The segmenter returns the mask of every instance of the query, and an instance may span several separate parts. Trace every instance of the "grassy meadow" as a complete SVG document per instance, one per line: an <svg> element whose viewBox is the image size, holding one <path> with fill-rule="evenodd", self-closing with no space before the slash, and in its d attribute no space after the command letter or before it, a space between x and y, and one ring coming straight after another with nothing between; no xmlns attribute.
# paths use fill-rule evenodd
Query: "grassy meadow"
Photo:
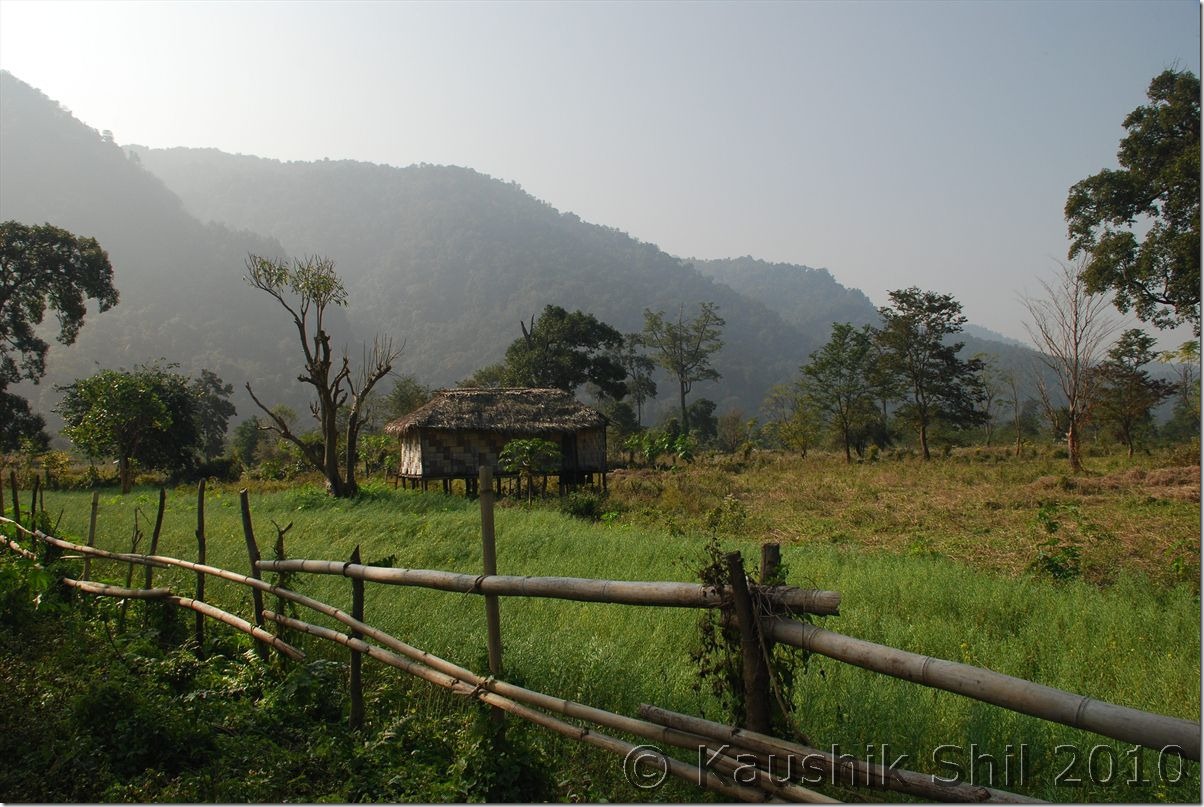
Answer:
<svg viewBox="0 0 1204 807"><path fill-rule="evenodd" d="M762 541L780 541L789 583L842 591L842 615L815 619L823 627L915 652L977 665L1104 700L1193 720L1200 720L1199 467L1172 457L1089 457L1090 475L1071 479L1057 458L970 450L926 463L903 457L847 466L841 457L768 454L708 459L675 470L615 472L600 522L574 518L552 500L530 507L504 500L496 514L499 573L642 580L697 580L709 534L754 560ZM1054 801L1199 801L1199 765L1134 754L1123 744L815 656L809 659L792 692L801 728L817 746L877 759L907 755L902 767L947 774L935 757L970 764L972 753L1025 756L1024 772L975 770L976 781ZM713 697L698 691L691 652L698 644L698 611L507 598L501 604L506 677L541 691L631 715L642 702L723 720ZM344 560L358 543L365 562L476 573L482 568L478 503L463 498L370 485L359 501L331 501L316 484L289 488L251 487L251 508L261 553L270 558L276 527L292 523L285 542L288 557ZM365 619L401 639L478 670L485 668L484 606L477 596L369 585ZM565 740L550 739L563 796L627 801L700 799L703 793L679 782L650 793L624 783L619 760ZM237 571L247 568L236 485L209 487L206 510L209 563ZM136 514L148 535L158 491L143 486L128 496L102 491L96 545L128 552ZM171 489L159 553L195 558L195 489ZM62 534L80 539L87 531L90 492L47 492L46 507ZM350 603L350 582L340 578L306 575L296 589L344 608ZM246 616L251 598L244 588L210 579L207 598ZM433 690L417 707L439 711L465 708ZM192 575L168 570L155 579L190 592ZM98 561L93 576L123 583L124 570ZM378 684L403 674L367 663L365 674ZM305 644L310 654L338 655L320 645ZM854 794L828 787L838 799Z"/></svg>

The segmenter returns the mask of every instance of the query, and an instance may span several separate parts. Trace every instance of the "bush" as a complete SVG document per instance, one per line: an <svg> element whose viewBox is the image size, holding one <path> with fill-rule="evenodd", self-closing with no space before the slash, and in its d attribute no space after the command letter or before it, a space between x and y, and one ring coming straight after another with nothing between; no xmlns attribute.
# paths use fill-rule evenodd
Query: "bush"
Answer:
<svg viewBox="0 0 1204 807"><path fill-rule="evenodd" d="M562 499L561 504L562 511L574 517L592 521L599 521L603 515L606 496L599 490L595 488L583 488L572 491Z"/></svg>

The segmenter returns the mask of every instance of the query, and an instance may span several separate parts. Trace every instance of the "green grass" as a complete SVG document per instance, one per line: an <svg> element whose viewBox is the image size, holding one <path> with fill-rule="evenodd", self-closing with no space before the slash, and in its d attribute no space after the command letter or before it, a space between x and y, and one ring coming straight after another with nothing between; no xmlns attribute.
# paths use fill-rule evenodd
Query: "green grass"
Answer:
<svg viewBox="0 0 1204 807"><path fill-rule="evenodd" d="M1112 702L1195 720L1200 718L1200 604L1190 585L1150 584L1138 565L1115 572L1105 589L1080 580L1060 582L1034 574L1015 574L943 556L941 532L919 523L899 551L858 540L858 530L880 528L889 514L876 508L851 519L842 511L851 485L872 501L867 469L811 480L801 507L832 526L830 532L782 546L790 583L842 591L842 616L817 619L826 628L923 654L967 662ZM1058 801L1199 800L1199 765L1192 763L1178 786L1159 781L1133 787L1123 783L1127 768L1106 785L1071 787L1054 784L1058 771L1072 762L1069 744L1086 753L1098 743L1112 747L1120 766L1127 760L1123 744L814 656L794 693L802 728L816 744L855 754L907 754L906 768L938 772L933 753L948 744L982 751L1001 756L1026 744L1026 782L995 780L995 785ZM506 598L501 608L506 674L542 691L631 715L641 702L722 719L713 700L696 692L689 652L698 644L697 611ZM316 487L252 495L251 505L261 553L270 557L274 526L294 523L286 538L289 557L343 560L358 543L366 562L393 556L393 565L477 573L481 567L478 505L458 497L374 488L356 502L330 500ZM667 528L633 513L605 525L582 522L549 509L503 506L496 515L499 573L642 580L694 580L704 562L701 514L667 513L690 528ZM484 606L477 596L384 586L368 586L367 621L431 652L481 670L484 666ZM553 741L567 786L612 800L697 799L700 793L682 784L650 795L622 784L619 761L566 742ZM235 488L217 488L208 494L206 516L209 562L237 571L248 568ZM153 519L156 493L145 487L128 496L102 493L97 546L128 551L135 508ZM159 553L195 558L195 492L171 490ZM729 499L728 514L717 513L725 545L753 558L764 532L757 529L757 504L746 514ZM47 510L63 513L60 533L85 535L90 493L59 493L46 495ZM342 608L349 606L350 584L344 579L309 575L299 589ZM981 487L984 502L1009 496L990 471L967 463L959 488ZM245 616L251 610L247 589L210 579L209 598ZM171 572L156 575L186 594L192 587L191 574ZM680 490L682 508L724 494L718 487L690 498ZM123 571L101 562L93 566L108 580L122 581ZM669 490L680 482L664 474L644 481ZM1146 778L1157 768L1156 754L1145 754ZM729 476L729 491L749 482ZM698 490L716 481L709 475L697 481Z"/></svg>

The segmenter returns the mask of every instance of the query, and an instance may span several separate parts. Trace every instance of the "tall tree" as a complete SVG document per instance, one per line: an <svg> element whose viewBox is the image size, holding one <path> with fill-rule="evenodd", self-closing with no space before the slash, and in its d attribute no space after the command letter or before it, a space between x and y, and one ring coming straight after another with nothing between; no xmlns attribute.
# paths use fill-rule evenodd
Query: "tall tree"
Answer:
<svg viewBox="0 0 1204 807"><path fill-rule="evenodd" d="M507 348L504 365L507 382L518 386L557 388L571 392L587 382L593 384L608 397L620 400L626 393L624 368L611 354L618 351L624 341L621 333L592 315L580 311L568 312L559 306L547 305L537 320L534 316L529 323L520 323L522 335Z"/></svg>
<svg viewBox="0 0 1204 807"><path fill-rule="evenodd" d="M850 323L833 323L830 339L821 349L810 354L808 363L802 367L802 377L799 383L802 393L814 408L824 414L830 426L839 436L843 444L847 462L851 463L854 433L877 414L871 373L876 356L873 349L871 330L868 325L858 330Z"/></svg>
<svg viewBox="0 0 1204 807"><path fill-rule="evenodd" d="M682 433L688 435L690 424L686 398L697 381L716 380L721 376L711 365L710 360L723 346L721 335L725 320L719 315L716 303L704 302L699 305L699 314L691 320L685 319L683 303L676 320L666 319L663 311L645 310L645 325L642 337L644 344L651 349L658 364L670 372L678 382Z"/></svg>
<svg viewBox="0 0 1204 807"><path fill-rule="evenodd" d="M1055 378L1066 407L1065 436L1071 472L1078 473L1083 469L1081 457L1081 435L1095 401L1100 377L1094 370L1102 356L1116 324L1104 314L1108 303L1102 294L1091 292L1081 270L1064 263L1055 282L1040 281L1046 295L1044 299L1026 298L1024 303L1033 321L1025 325L1044 365L1049 368ZM1057 405L1045 387L1043 376L1037 374L1038 386L1047 412L1056 413Z"/></svg>
<svg viewBox="0 0 1204 807"><path fill-rule="evenodd" d="M1171 365L1175 374L1175 401L1171 419L1166 430L1175 439L1198 438L1200 433L1201 407L1200 364L1200 342L1194 340L1182 344L1178 349L1160 353L1158 358L1160 362Z"/></svg>
<svg viewBox="0 0 1204 807"><path fill-rule="evenodd" d="M211 370L202 369L200 377L191 381L190 390L196 401L194 413L199 440L199 448L206 461L219 457L223 453L225 440L229 419L236 414L236 407L228 400L233 391L232 385L226 383Z"/></svg>
<svg viewBox="0 0 1204 807"><path fill-rule="evenodd" d="M644 345L642 334L632 333L624 335L622 344L615 357L616 361L623 367L626 374L626 383L627 397L635 406L636 427L642 427L642 419L643 405L650 399L656 397L657 387L652 375L656 363L643 352Z"/></svg>
<svg viewBox="0 0 1204 807"><path fill-rule="evenodd" d="M1122 333L1098 368L1102 380L1099 407L1101 421L1112 430L1113 436L1125 445L1129 457L1134 456L1136 439L1141 432L1149 428L1152 422L1151 410L1163 400L1174 394L1174 385L1168 381L1152 378L1144 367L1156 358L1153 348L1157 339L1138 329L1128 329Z"/></svg>
<svg viewBox="0 0 1204 807"><path fill-rule="evenodd" d="M346 352L337 364L333 355L330 336L325 329L325 314L330 305L346 305L347 294L330 258L312 257L291 262L252 255L246 259L246 279L250 285L271 295L292 318L303 353L303 372L297 379L313 387L317 397L310 409L319 425L319 443L308 442L294 433L289 423L257 398L249 383L245 386L252 399L269 418L263 428L273 431L297 447L306 461L325 476L328 490L334 497L354 497L358 492L355 474L359 432L366 416L365 404L377 382L392 371L392 364L400 354L390 339L378 338L370 351L365 350L361 370L354 376ZM349 400L351 405L346 423L346 474L340 467L339 444L339 411Z"/></svg>
<svg viewBox="0 0 1204 807"><path fill-rule="evenodd" d="M58 341L66 345L74 342L84 322L87 299L96 300L102 312L118 304L118 293L113 284L113 271L107 255L94 238L81 237L49 224L29 226L13 221L0 222L0 425L0 450L16 449L22 437L45 443L44 419L32 412L24 399L6 391L8 386L24 378L37 383L45 374L45 363L49 345L34 332L42 322L48 307L56 312L59 323Z"/></svg>
<svg viewBox="0 0 1204 807"><path fill-rule="evenodd" d="M1138 107L1122 122L1128 133L1121 141L1118 156L1120 170L1106 169L1075 184L1070 190L1065 209L1071 243L1069 258L1085 255L1083 271L1089 293L1113 290L1116 307L1124 313L1132 309L1140 319L1165 328L1189 321L1200 336L1200 293L1201 115L1199 78L1190 72L1168 70L1153 79L1148 89L1149 104Z"/></svg>
<svg viewBox="0 0 1204 807"><path fill-rule="evenodd" d="M63 434L88 456L96 458L113 457L117 458L122 494L131 490L134 461L147 468L175 471L188 469L204 450L205 438L199 426L198 411L203 404L192 381L173 370L174 365L162 366L151 364L127 370L106 370L59 388L65 393L58 409L65 422ZM216 396L221 399L223 387L217 378Z"/></svg>
<svg viewBox="0 0 1204 807"><path fill-rule="evenodd" d="M924 459L931 459L928 438L929 428L938 418L955 427L979 425L984 419L979 405L984 395L979 378L981 363L978 359L960 360L957 355L964 343L949 343L946 338L960 332L966 320L961 305L952 296L911 288L889 292L892 305L878 309L884 324L875 337L882 350L882 366L897 378L906 391L898 414L915 425Z"/></svg>

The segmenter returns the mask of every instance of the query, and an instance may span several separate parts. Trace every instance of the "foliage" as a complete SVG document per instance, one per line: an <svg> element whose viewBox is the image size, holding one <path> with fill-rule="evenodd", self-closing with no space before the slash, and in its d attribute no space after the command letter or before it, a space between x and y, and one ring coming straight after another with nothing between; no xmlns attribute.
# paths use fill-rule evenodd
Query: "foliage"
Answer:
<svg viewBox="0 0 1204 807"><path fill-rule="evenodd" d="M762 410L768 416L760 431L772 446L798 452L802 457L806 457L809 449L815 445L823 427L819 414L808 404L795 385L779 384L771 388L762 405Z"/></svg>
<svg viewBox="0 0 1204 807"><path fill-rule="evenodd" d="M23 378L36 382L44 376L49 345L35 331L43 321L48 306L56 312L59 325L58 341L66 346L73 343L83 325L87 299L98 300L100 312L107 311L117 304L119 296L113 284L113 271L107 255L94 238L80 237L50 224L28 226L14 221L0 222L0 425L0 451L16 449L22 436L34 437L45 443L44 421L32 412L25 400L6 391L7 387Z"/></svg>
<svg viewBox="0 0 1204 807"><path fill-rule="evenodd" d="M603 492L595 488L586 488L574 489L561 499L561 510L571 516L589 521L600 521L605 511L606 496Z"/></svg>
<svg viewBox="0 0 1204 807"><path fill-rule="evenodd" d="M670 373L678 382L682 432L690 432L691 423L685 399L697 381L717 380L720 375L711 364L711 359L723 346L721 334L726 321L718 314L718 306L712 302L702 302L697 317L686 321L683 304L680 308L676 321L666 319L663 311L644 310L645 323L641 338L644 345L651 349L656 362Z"/></svg>
<svg viewBox="0 0 1204 807"><path fill-rule="evenodd" d="M595 385L607 398L620 399L626 394L625 369L611 354L619 349L624 342L620 332L590 314L580 311L568 312L559 306L547 305L538 318L532 317L530 324L520 323L522 335L507 348L502 373L504 382L510 386L552 388L573 392L586 382Z"/></svg>
<svg viewBox="0 0 1204 807"><path fill-rule="evenodd" d="M1168 381L1152 378L1143 367L1154 360L1155 354L1153 350L1156 340L1139 329L1130 329L1125 331L1109 351L1098 369L1102 379L1098 409L1100 419L1127 448L1129 456L1133 455L1136 441L1141 432L1149 430L1152 426L1151 410L1163 400L1173 394L1174 386Z"/></svg>
<svg viewBox="0 0 1204 807"><path fill-rule="evenodd" d="M615 355L615 359L624 369L627 378L626 382L627 398L635 404L635 417L636 425L642 427L643 406L649 400L657 396L657 387L652 375L656 365L654 361L643 352L644 344L642 334L638 333L625 334L621 346Z"/></svg>
<svg viewBox="0 0 1204 807"><path fill-rule="evenodd" d="M858 330L850 323L833 323L830 339L821 349L810 354L808 363L802 367L802 376L799 387L805 399L813 409L825 415L830 426L838 435L843 444L847 463L852 461L851 450L860 432L878 417L872 380L872 372L877 354L873 350L872 330L867 325Z"/></svg>
<svg viewBox="0 0 1204 807"><path fill-rule="evenodd" d="M261 433L260 422L257 416L253 416L240 422L235 428L231 438L231 449L234 456L244 467L249 469L255 465L261 440Z"/></svg>
<svg viewBox="0 0 1204 807"><path fill-rule="evenodd" d="M534 488L534 477L538 474L547 474L556 472L559 468L561 453L560 447L551 441L541 438L511 439L503 447L499 455L499 464L505 470L523 475L526 479L528 501L531 501Z"/></svg>
<svg viewBox="0 0 1204 807"><path fill-rule="evenodd" d="M910 288L889 292L891 306L879 309L884 323L876 338L882 349L882 366L908 390L898 415L912 422L918 432L921 451L925 459L929 459L928 429L938 418L957 428L982 423L983 416L978 406L984 396L978 376L981 362L977 359L961 360L957 355L963 344L949 343L946 338L960 332L966 321L960 304L951 296Z"/></svg>
<svg viewBox="0 0 1204 807"><path fill-rule="evenodd" d="M688 422L690 426L689 432L699 443L707 443L717 437L718 420L714 413L717 406L714 401L706 398L698 398L687 407ZM682 428L682 434L687 433Z"/></svg>
<svg viewBox="0 0 1204 807"><path fill-rule="evenodd" d="M656 466L659 458L668 455L687 463L693 461L697 445L691 435L677 434L673 431L662 429L649 429L628 437L624 444L627 449L639 455L641 463L646 466Z"/></svg>
<svg viewBox="0 0 1204 807"><path fill-rule="evenodd" d="M131 370L106 370L62 388L64 396L58 409L66 423L62 433L91 458L117 457L123 493L128 492L132 483L132 462L147 468L181 473L196 464L198 452L204 455L206 444L225 431L225 418L233 409L223 397L232 389L209 371L202 381L193 381L173 370L174 365L147 364Z"/></svg>
<svg viewBox="0 0 1204 807"><path fill-rule="evenodd" d="M1131 111L1122 124L1127 131L1118 151L1119 170L1106 169L1073 185L1064 208L1071 242L1069 257L1086 256L1083 276L1091 293L1113 290L1115 303L1120 312L1134 311L1138 318L1164 329L1188 321L1200 335L1200 237L1200 122L1200 79L1189 71L1166 70L1151 81L1147 94L1150 103Z"/></svg>
<svg viewBox="0 0 1204 807"><path fill-rule="evenodd" d="M421 383L412 375L405 375L396 379L392 387L382 402L384 420L388 422L404 417L425 404L431 399L434 391L429 387Z"/></svg>
<svg viewBox="0 0 1204 807"><path fill-rule="evenodd" d="M223 383L222 379L209 369L202 369L200 377L193 380L190 387L195 400L193 413L198 435L198 448L204 460L214 460L223 453L228 420L236 414L235 406L228 400L233 391L232 385Z"/></svg>

